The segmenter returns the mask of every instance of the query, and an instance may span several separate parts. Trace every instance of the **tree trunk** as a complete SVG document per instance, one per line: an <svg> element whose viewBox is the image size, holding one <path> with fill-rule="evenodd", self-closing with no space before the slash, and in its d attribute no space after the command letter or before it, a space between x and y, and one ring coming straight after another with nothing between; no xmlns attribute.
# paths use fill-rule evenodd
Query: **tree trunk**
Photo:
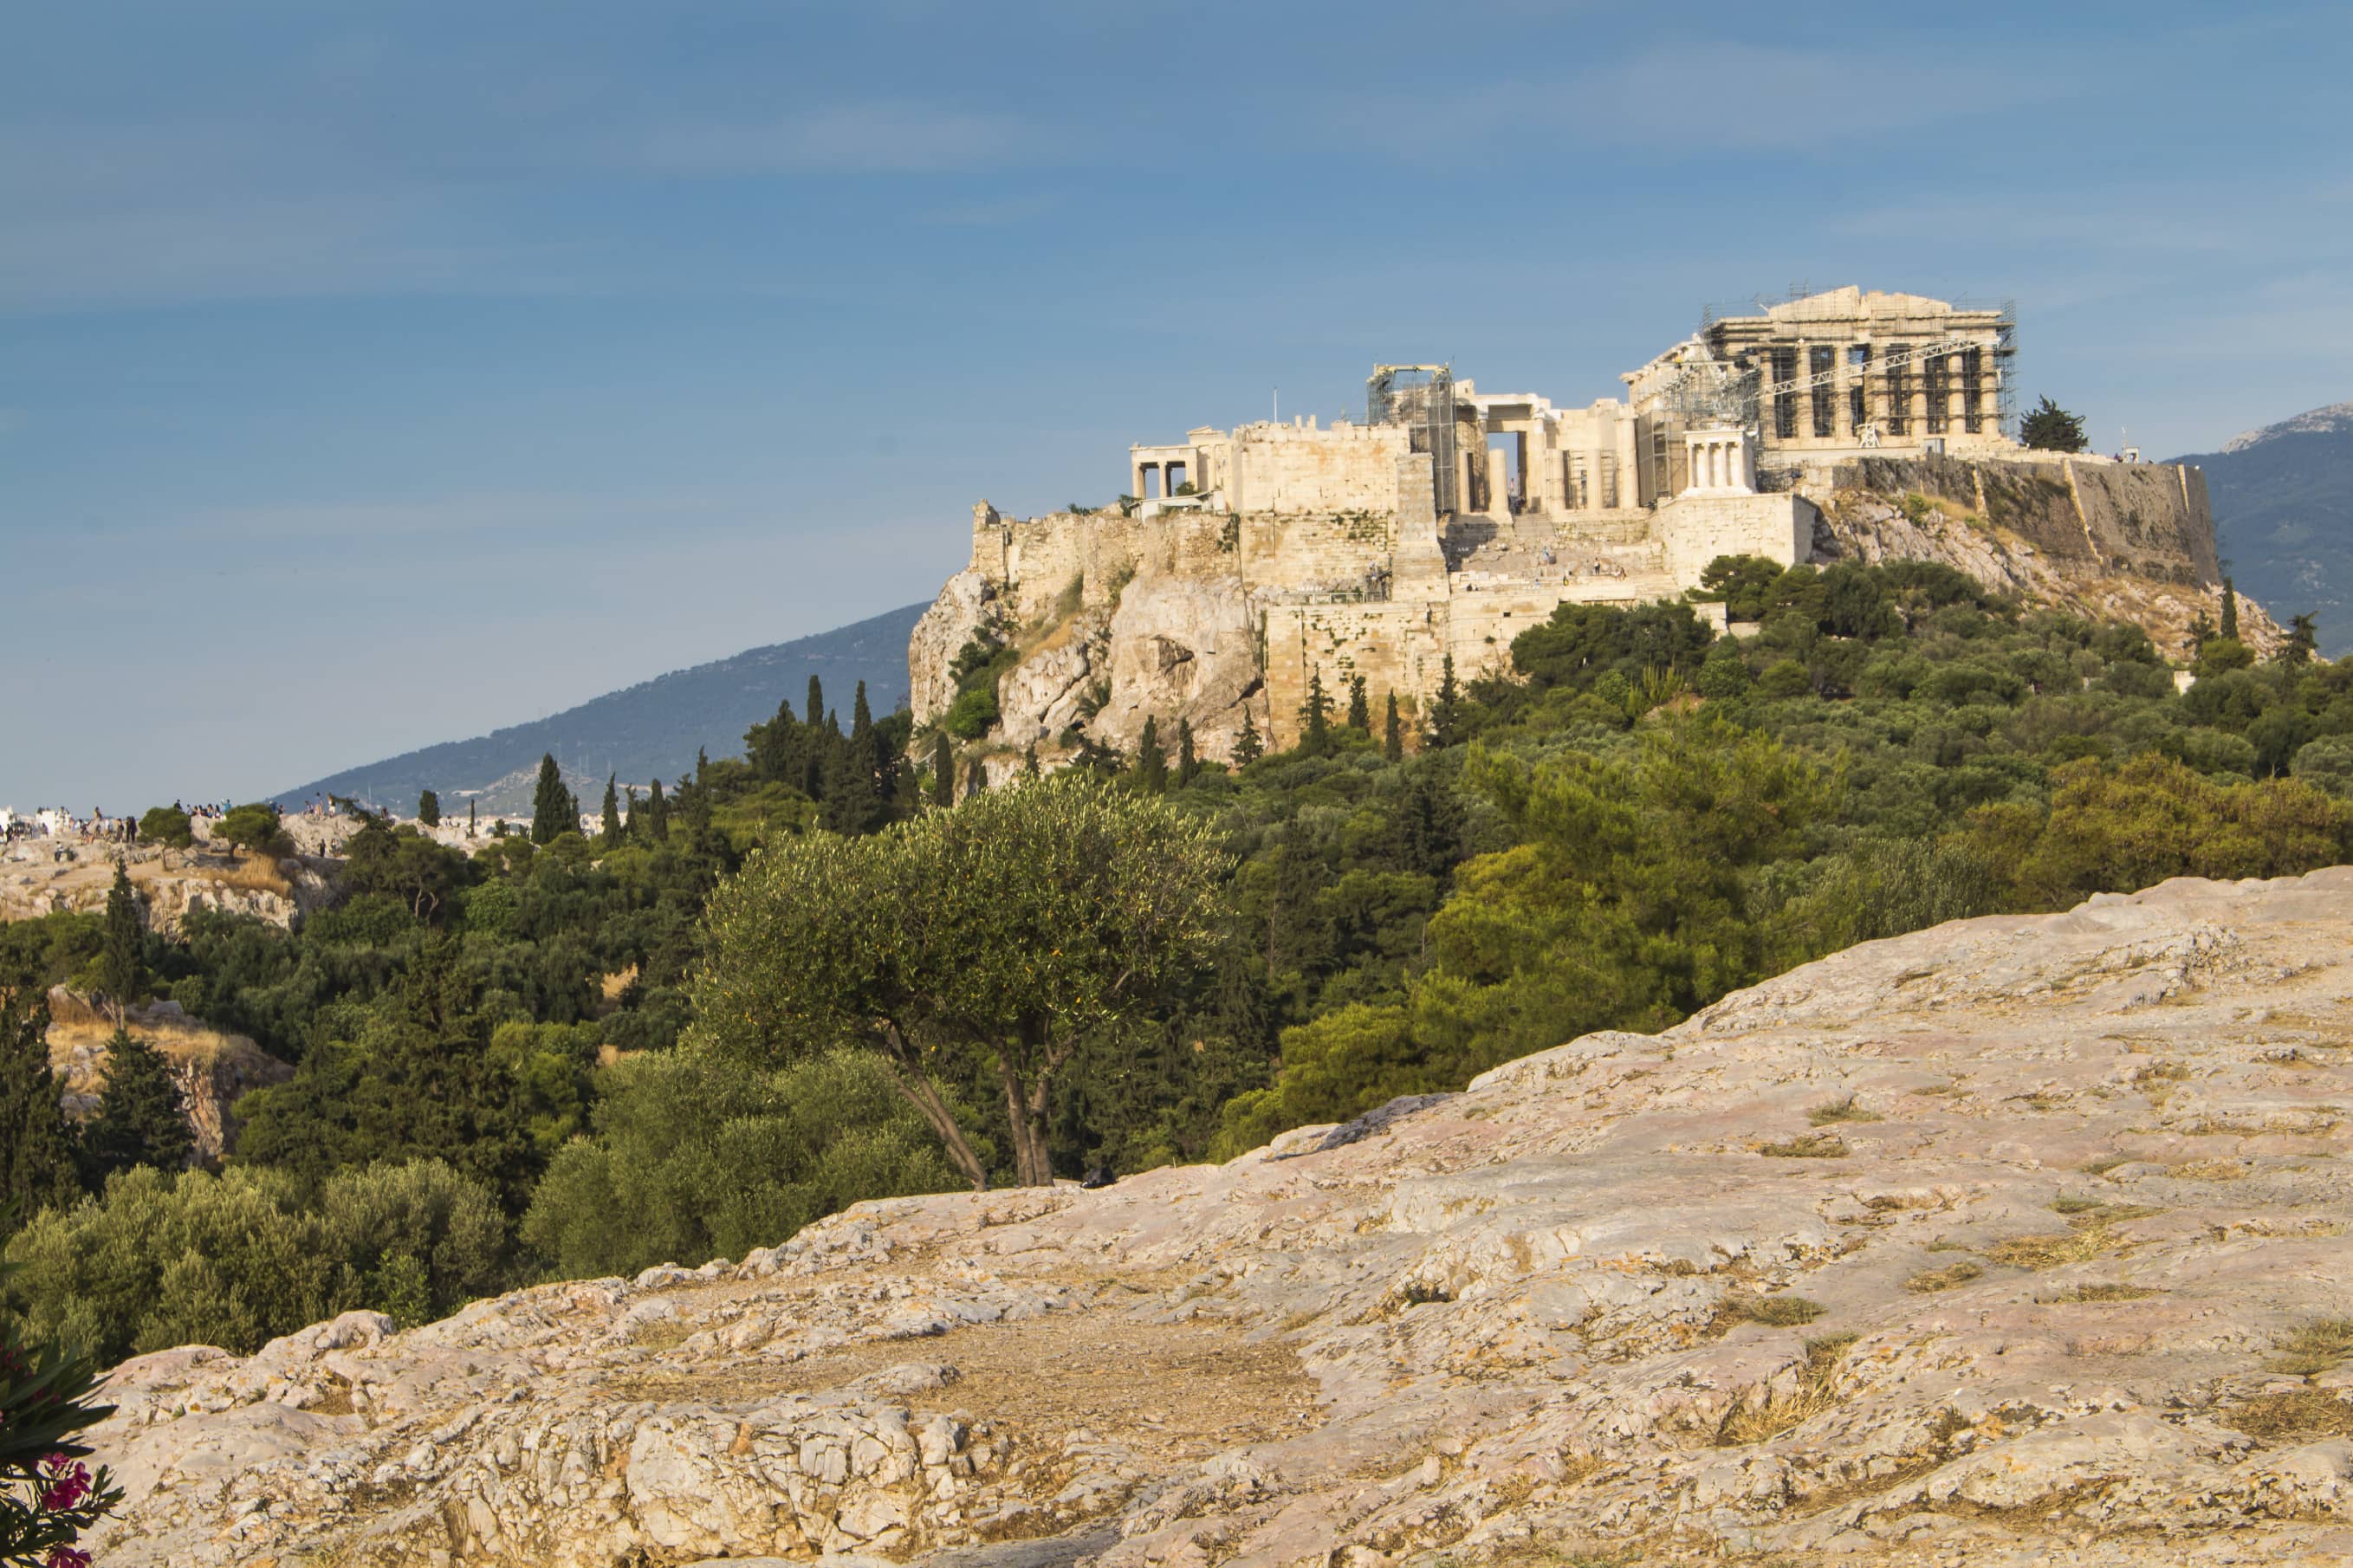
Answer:
<svg viewBox="0 0 2353 1568"><path fill-rule="evenodd" d="M1043 1108L1046 1087L1042 1080L1033 1088L1025 1088L1014 1068L1000 1061L999 1069L1016 1153L1017 1184L1024 1186L1051 1186L1050 1161L1045 1145Z"/></svg>
<svg viewBox="0 0 2353 1568"><path fill-rule="evenodd" d="M886 1050L882 1057L899 1093L914 1106L939 1138L950 1161L970 1183L975 1192L987 1192L988 1185L987 1171L926 1076L900 1058L894 1052Z"/></svg>

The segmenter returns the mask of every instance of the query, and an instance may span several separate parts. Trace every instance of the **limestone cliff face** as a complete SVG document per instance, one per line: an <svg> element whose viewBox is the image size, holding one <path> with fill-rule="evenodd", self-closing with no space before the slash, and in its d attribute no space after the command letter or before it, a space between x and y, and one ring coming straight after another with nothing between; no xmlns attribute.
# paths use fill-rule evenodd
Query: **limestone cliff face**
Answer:
<svg viewBox="0 0 2353 1568"><path fill-rule="evenodd" d="M1394 691L1410 722L1451 659L1461 680L1505 667L1513 639L1567 602L1629 604L1681 596L1718 553L1752 553L1780 561L1943 561L1999 593L2144 626L2168 654L2186 656L2193 622L2221 616L2220 576L2203 482L2194 468L2013 456L2005 459L1868 458L1809 466L1771 494L1681 496L1662 507L1436 520L1423 492L1419 510L1219 513L1180 510L1146 517L1109 511L1007 520L984 503L975 510L972 564L949 581L910 642L913 712L920 722L938 716L956 697L949 668L972 637L1009 641L1018 659L997 687L1001 722L973 752L995 777L1009 774L1032 745L1049 764L1071 753L1078 737L1131 752L1148 718L1167 742L1186 721L1204 758L1228 758L1246 716L1270 746L1288 743L1313 678L1337 700L1359 679L1376 705ZM2258 606L2242 604L2242 632L2260 654L2277 647L2280 632Z"/></svg>
<svg viewBox="0 0 2353 1568"><path fill-rule="evenodd" d="M855 1552L867 1563L1014 1539L1032 1556L961 1559L1126 1568L1594 1560L2107 1568L2353 1561L2353 1364L2340 1324L2353 1259L2353 1126L2343 1112L2353 976L2353 867L2263 883L2178 881L2053 916L1986 918L1864 945L1735 994L1662 1035L1595 1034L1338 1127L1303 1128L1229 1163L1134 1173L1113 1184L868 1203L743 1259L513 1292L408 1333L356 1312L239 1358L193 1346L121 1367L96 1446L128 1487L126 1511L94 1543L109 1568L208 1568L262 1562L562 1568Z"/></svg>
<svg viewBox="0 0 2353 1568"><path fill-rule="evenodd" d="M2194 654L2189 629L2201 617L2219 623L2221 605L2221 576L2203 478L2192 468L2097 461L1978 462L1933 459L1844 462L1806 477L1822 520L1816 537L1816 560L1927 560L1955 567L1992 591L2104 619L2138 623L2168 655L2185 659ZM2259 605L2240 600L2241 637L2261 655L2275 651L2284 634Z"/></svg>

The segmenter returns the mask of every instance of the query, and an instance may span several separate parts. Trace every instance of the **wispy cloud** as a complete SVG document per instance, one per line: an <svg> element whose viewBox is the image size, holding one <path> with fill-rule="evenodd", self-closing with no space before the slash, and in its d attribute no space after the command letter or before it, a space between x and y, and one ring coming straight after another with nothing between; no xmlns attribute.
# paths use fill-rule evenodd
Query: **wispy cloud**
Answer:
<svg viewBox="0 0 2353 1568"><path fill-rule="evenodd" d="M838 104L771 120L684 121L620 131L611 143L623 161L643 169L671 174L724 175L756 174L932 174L995 168L1037 159L1048 149L1015 118L905 101L882 100Z"/></svg>

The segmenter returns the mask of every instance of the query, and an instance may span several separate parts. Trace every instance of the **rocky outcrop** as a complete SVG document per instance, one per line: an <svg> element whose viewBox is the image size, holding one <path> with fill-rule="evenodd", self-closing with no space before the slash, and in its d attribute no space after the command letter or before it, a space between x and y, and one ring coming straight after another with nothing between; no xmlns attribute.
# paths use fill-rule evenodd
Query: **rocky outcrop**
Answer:
<svg viewBox="0 0 2353 1568"><path fill-rule="evenodd" d="M1814 549L1817 562L1928 560L1957 569L1990 591L2095 618L2137 623L2168 655L2186 660L2196 654L2189 630L2201 618L2219 625L2223 595L2202 479L2194 469L2097 460L1981 462L1929 458L1846 461L1803 478L1820 513ZM2240 598L2241 637L2261 656L2277 651L2285 635L2260 605Z"/></svg>
<svg viewBox="0 0 2353 1568"><path fill-rule="evenodd" d="M406 1334L357 1313L238 1359L189 1348L127 1363L99 1443L131 1490L125 1518L98 1542L107 1563L657 1563L842 1551L903 1561L945 1547L1052 1535L1035 1560L1146 1564L1774 1561L2001 1566L2339 1562L2353 1554L2353 1350L2342 1290L2353 1265L2353 868L2266 883L2175 882L2051 917L1990 917L1862 946L1730 997L1663 1035L1596 1034L1347 1127L1303 1129L1224 1166L1156 1170L1103 1189L951 1194L864 1205L744 1261L519 1291Z"/></svg>
<svg viewBox="0 0 2353 1568"><path fill-rule="evenodd" d="M1267 733L1256 616L1238 578L1142 577L1124 589L1109 624L1108 657L1109 700L1092 727L1098 739L1124 752L1133 752L1147 719L1157 717L1163 748L1173 748L1177 722L1189 721L1203 754L1227 755L1241 731L1246 706L1257 697L1256 724L1261 734Z"/></svg>
<svg viewBox="0 0 2353 1568"><path fill-rule="evenodd" d="M125 862L148 927L167 938L178 938L187 914L201 910L247 916L287 928L332 900L335 860L298 855L273 861L203 849L168 850L153 846L126 847L108 843L36 839L17 842L0 863L0 920L29 919L62 912L98 913L105 909L117 858Z"/></svg>
<svg viewBox="0 0 2353 1568"><path fill-rule="evenodd" d="M147 1040L164 1058L180 1090L194 1142L193 1155L200 1164L216 1165L234 1141L239 1123L232 1108L249 1090L286 1081L294 1073L291 1066L267 1053L247 1037L212 1029L186 1015L176 1002L166 999L125 1010L120 1023L132 1033ZM59 1085L63 1108L76 1120L96 1111L110 1068L109 1044L117 1022L112 1013L65 986L48 992L52 1023L47 1040L50 1065Z"/></svg>
<svg viewBox="0 0 2353 1568"><path fill-rule="evenodd" d="M996 598L995 585L979 571L968 569L948 579L934 605L920 616L910 640L908 657L912 710L927 718L945 710L957 694L950 668L962 647L989 626Z"/></svg>

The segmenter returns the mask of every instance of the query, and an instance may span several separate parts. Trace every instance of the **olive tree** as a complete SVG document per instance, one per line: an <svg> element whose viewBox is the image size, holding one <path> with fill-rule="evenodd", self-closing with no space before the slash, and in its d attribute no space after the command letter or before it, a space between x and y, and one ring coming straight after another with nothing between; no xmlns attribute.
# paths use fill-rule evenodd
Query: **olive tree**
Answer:
<svg viewBox="0 0 2353 1568"><path fill-rule="evenodd" d="M1105 1041L1207 960L1213 942L1212 912L1228 859L1210 831L1157 799L1088 776L1068 773L992 790L866 837L815 835L770 847L714 894L705 917L704 962L694 981L698 1031L704 1044L768 1060L805 1057L847 1042L875 1051L974 1187L986 1187L987 1171L953 1115L944 1084L991 1080L1004 1097L1018 1185L1051 1184L1046 1131L1059 1074L1081 1053Z"/></svg>

